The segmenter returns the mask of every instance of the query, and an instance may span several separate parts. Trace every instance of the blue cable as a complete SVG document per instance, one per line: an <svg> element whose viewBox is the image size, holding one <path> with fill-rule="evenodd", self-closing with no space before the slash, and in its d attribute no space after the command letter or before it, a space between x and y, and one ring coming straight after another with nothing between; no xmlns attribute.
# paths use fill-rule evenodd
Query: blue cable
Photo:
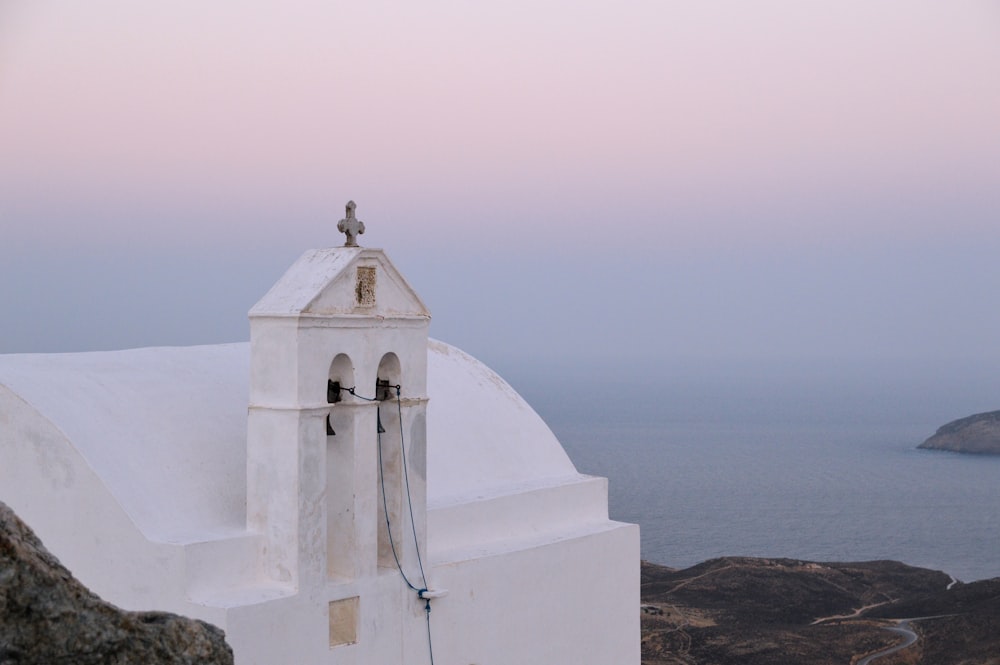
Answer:
<svg viewBox="0 0 1000 665"><path fill-rule="evenodd" d="M407 586L425 600L425 613L430 661L430 665L434 665L432 638L430 622L430 599L422 596L423 592L427 590L427 584L420 554L419 541L417 536L413 514L411 493L409 485L406 459L400 396L401 388L396 385L399 422L401 451L407 502L418 563L424 588L419 589L410 582L401 565L391 532L391 526L386 495L383 462L381 432L377 432L377 443L379 466L379 474L386 527L390 546L397 569ZM377 417L380 421L380 405L377 410ZM367 401L379 401L374 398ZM354 388L349 391L354 395Z"/></svg>
<svg viewBox="0 0 1000 665"><path fill-rule="evenodd" d="M390 546L396 566L404 581L410 589L419 593L420 589L413 585L404 572L399 559L392 534L386 494L383 464L381 432L377 432L377 443L379 466L379 473L385 519L388 537ZM377 416L380 420L380 407L377 408ZM405 469L405 458L403 464Z"/></svg>
<svg viewBox="0 0 1000 665"><path fill-rule="evenodd" d="M415 545L416 554L423 584L425 589L428 587L420 554L419 541L416 531L413 513L410 488L409 484L403 430L403 422L401 410L401 389L397 385L397 403L400 427L400 441L405 487L411 523L411 528Z"/></svg>

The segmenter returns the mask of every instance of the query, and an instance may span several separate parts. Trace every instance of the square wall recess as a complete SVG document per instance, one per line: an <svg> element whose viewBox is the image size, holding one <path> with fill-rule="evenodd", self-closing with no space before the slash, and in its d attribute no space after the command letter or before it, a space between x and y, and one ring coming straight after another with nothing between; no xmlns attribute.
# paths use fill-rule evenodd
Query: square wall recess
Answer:
<svg viewBox="0 0 1000 665"><path fill-rule="evenodd" d="M357 640L359 601L358 596L345 599L329 602L329 640L331 648L344 645L355 644Z"/></svg>

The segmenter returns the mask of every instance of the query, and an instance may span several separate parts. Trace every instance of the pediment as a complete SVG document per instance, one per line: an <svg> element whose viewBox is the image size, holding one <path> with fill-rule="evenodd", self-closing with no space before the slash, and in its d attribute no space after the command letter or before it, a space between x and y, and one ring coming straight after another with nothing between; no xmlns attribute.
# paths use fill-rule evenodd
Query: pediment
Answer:
<svg viewBox="0 0 1000 665"><path fill-rule="evenodd" d="M428 318L430 314L423 302L381 249L340 247L307 251L250 311L250 316L291 316L302 315L325 316L369 316L389 318Z"/></svg>

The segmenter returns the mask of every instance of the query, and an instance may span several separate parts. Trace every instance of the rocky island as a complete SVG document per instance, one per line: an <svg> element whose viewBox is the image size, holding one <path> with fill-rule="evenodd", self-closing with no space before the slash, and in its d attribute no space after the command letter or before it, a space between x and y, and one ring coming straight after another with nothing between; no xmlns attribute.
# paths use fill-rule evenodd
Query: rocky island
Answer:
<svg viewBox="0 0 1000 665"><path fill-rule="evenodd" d="M891 561L852 563L819 563L796 560L729 557L707 561L687 569L679 570L642 562L642 665L847 665L917 665L995 665L1000 662L1000 578L964 584L944 573Z"/></svg>
<svg viewBox="0 0 1000 665"><path fill-rule="evenodd" d="M950 422L939 428L935 434L918 446L922 449L946 450L956 452L982 454L1000 454L1000 410L973 415Z"/></svg>

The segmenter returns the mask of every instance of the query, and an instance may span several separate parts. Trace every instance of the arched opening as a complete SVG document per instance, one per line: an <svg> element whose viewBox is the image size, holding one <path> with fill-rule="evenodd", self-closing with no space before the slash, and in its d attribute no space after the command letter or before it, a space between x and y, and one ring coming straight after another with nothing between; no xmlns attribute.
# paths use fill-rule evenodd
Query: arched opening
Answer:
<svg viewBox="0 0 1000 665"><path fill-rule="evenodd" d="M399 390L401 390L401 373L400 362L397 355L391 352L384 355L379 364L377 374L375 395L377 400L384 401L388 401L396 398Z"/></svg>
<svg viewBox="0 0 1000 665"><path fill-rule="evenodd" d="M403 525L402 466L403 462L400 441L401 432L399 395L402 389L401 370L398 355L388 352L382 357L377 370L375 397L379 400L378 409L379 487L378 496L379 524L377 546L379 568L396 568L396 559L403 560Z"/></svg>
<svg viewBox="0 0 1000 665"><path fill-rule="evenodd" d="M354 386L354 369L350 358L345 354L338 354L331 363L328 377L327 390L327 403L334 404L341 402L348 389ZM336 436L336 430L332 422L334 418L333 409L327 418L326 423L327 436Z"/></svg>
<svg viewBox="0 0 1000 665"><path fill-rule="evenodd" d="M356 574L355 550L357 546L354 510L354 470L355 466L354 427L354 415L346 405L349 394L346 390L354 386L354 365L346 354L338 354L331 363L328 375L327 392L327 403L333 404L327 417L326 475L327 569L330 578L352 579Z"/></svg>

